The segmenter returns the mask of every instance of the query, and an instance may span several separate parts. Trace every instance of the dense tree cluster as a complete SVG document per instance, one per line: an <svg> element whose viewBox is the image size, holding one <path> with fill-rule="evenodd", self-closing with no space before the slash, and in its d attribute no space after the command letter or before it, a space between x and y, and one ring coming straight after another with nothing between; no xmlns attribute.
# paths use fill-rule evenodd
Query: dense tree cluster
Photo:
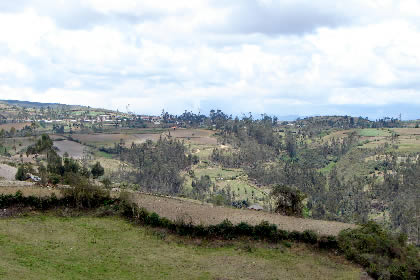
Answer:
<svg viewBox="0 0 420 280"><path fill-rule="evenodd" d="M197 162L196 156L189 154L187 156L187 150L183 142L177 140L161 138L155 143L148 141L140 145L132 144L130 148L123 151L121 157L122 159L131 163L136 170L134 174L136 183L148 191L171 194L179 194L182 190L183 178L179 171L186 170L195 162Z"/></svg>
<svg viewBox="0 0 420 280"><path fill-rule="evenodd" d="M376 198L383 202L380 205L381 210L387 210L390 214L391 224L392 228L400 230L408 235L420 243L420 186L419 182L420 174L420 159L418 156L408 157L398 164L398 159L395 155L384 158L382 166L385 170L384 175L384 181L377 180L373 188L375 192Z"/></svg>
<svg viewBox="0 0 420 280"><path fill-rule="evenodd" d="M27 155L32 154L40 154L47 151L51 150L53 147L53 142L47 134L43 134L41 137L35 144L28 147L26 153Z"/></svg>

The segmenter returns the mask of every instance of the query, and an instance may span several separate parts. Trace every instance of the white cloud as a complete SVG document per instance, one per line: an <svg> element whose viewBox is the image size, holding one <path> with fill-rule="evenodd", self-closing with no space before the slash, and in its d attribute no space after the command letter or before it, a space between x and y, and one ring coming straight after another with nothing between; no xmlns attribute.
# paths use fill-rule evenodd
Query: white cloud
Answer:
<svg viewBox="0 0 420 280"><path fill-rule="evenodd" d="M241 112L275 110L295 111L299 108L305 108L302 114L317 113L307 108L324 105L331 108L336 105L389 105L397 102L411 104L420 98L420 52L420 22L418 18L420 1L399 1L395 0L335 2L327 1L251 0L232 2L214 0L204 1L173 1L95 0L83 1L21 0L19 4L2 6L0 14L0 98L25 99L31 101L73 103L124 110L127 103L138 112L159 113L162 108L178 112L207 107L219 107L232 112Z"/></svg>

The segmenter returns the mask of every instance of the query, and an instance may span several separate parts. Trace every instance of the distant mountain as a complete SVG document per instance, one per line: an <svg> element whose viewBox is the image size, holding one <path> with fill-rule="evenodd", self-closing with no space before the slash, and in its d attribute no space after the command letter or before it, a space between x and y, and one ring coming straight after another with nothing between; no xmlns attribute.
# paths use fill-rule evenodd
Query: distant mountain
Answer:
<svg viewBox="0 0 420 280"><path fill-rule="evenodd" d="M12 100L0 100L0 102L5 103L10 105L14 105L22 107L34 107L38 108L45 107L53 107L68 106L68 105L57 103L48 103L32 102L28 101Z"/></svg>

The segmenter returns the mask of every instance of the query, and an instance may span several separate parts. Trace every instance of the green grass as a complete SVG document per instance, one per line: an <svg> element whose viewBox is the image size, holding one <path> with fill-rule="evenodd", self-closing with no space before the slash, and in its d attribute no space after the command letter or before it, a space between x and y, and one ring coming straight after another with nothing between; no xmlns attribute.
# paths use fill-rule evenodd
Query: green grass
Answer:
<svg viewBox="0 0 420 280"><path fill-rule="evenodd" d="M96 151L95 154L96 157L100 157L108 159L112 159L113 157L113 155L102 151Z"/></svg>
<svg viewBox="0 0 420 280"><path fill-rule="evenodd" d="M216 186L217 190L227 189L229 185L231 190L231 191L235 193L235 197L234 200L247 200L251 203L258 203L265 206L268 201L262 202L263 198L267 198L267 190L263 190L255 186L249 182L245 173L242 169L233 168L211 167L205 164L203 164L194 170L195 176L198 178L205 175L208 175ZM186 175L184 183L184 189L188 191L192 190L191 184L192 182L192 178Z"/></svg>
<svg viewBox="0 0 420 280"><path fill-rule="evenodd" d="M333 168L336 164L336 162L332 161L328 163L328 165L320 169L319 171L323 173L324 174L328 174Z"/></svg>
<svg viewBox="0 0 420 280"><path fill-rule="evenodd" d="M225 179L240 176L244 174L243 170L239 169L228 169L220 167L210 167L206 168L200 168L194 169L195 174L198 178L203 175L208 175L213 180L220 177Z"/></svg>
<svg viewBox="0 0 420 280"><path fill-rule="evenodd" d="M7 279L360 279L360 269L341 260L337 261L323 253L317 253L295 244L291 249L278 245L274 249L267 246L249 244L237 242L229 246L221 246L210 245L203 241L201 245L186 244L182 239L164 233L132 225L121 219L113 217L101 218L86 217L64 218L47 215L40 215L21 218L0 219L0 279Z"/></svg>
<svg viewBox="0 0 420 280"><path fill-rule="evenodd" d="M357 130L358 135L368 137L382 137L391 136L389 129L379 129L369 128L367 129L361 129Z"/></svg>
<svg viewBox="0 0 420 280"><path fill-rule="evenodd" d="M194 152L195 155L199 156L200 160L205 161L209 161L210 158L213 150L216 147L213 145L207 145L193 144L189 144L188 147L190 152Z"/></svg>

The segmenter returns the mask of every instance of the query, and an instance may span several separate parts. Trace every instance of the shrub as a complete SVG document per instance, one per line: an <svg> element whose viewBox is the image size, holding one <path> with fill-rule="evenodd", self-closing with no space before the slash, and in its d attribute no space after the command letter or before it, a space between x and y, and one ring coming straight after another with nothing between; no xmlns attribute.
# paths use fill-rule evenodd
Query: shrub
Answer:
<svg viewBox="0 0 420 280"><path fill-rule="evenodd" d="M264 221L254 227L254 234L255 238L268 239L274 239L275 236L277 232L277 226L273 224L270 224L266 221Z"/></svg>
<svg viewBox="0 0 420 280"><path fill-rule="evenodd" d="M289 232L285 230L278 230L277 236L278 234L278 240L285 240L289 239Z"/></svg>
<svg viewBox="0 0 420 280"><path fill-rule="evenodd" d="M335 236L323 236L319 238L318 243L319 248L324 249L334 249L338 248L338 244L337 239Z"/></svg>
<svg viewBox="0 0 420 280"><path fill-rule="evenodd" d="M302 239L302 234L300 232L296 231L292 231L289 235L289 239L292 240L297 241L301 241Z"/></svg>
<svg viewBox="0 0 420 280"><path fill-rule="evenodd" d="M61 180L61 176L57 174L50 174L49 177L49 182L54 185L57 185Z"/></svg>
<svg viewBox="0 0 420 280"><path fill-rule="evenodd" d="M348 229L341 232L338 237L338 244L340 249L348 259L354 261L367 268L368 273L374 278L387 279L419 279L420 273L420 262L418 256L418 249L411 245L407 245L402 237L394 235L387 231L377 224L373 222L369 222L353 230Z"/></svg>
<svg viewBox="0 0 420 280"><path fill-rule="evenodd" d="M152 226L156 227L161 226L161 222L160 217L157 213L153 212L153 213L147 216L146 219L145 223Z"/></svg>
<svg viewBox="0 0 420 280"><path fill-rule="evenodd" d="M253 234L254 227L244 222L241 222L235 226L235 233L239 236L252 236Z"/></svg>
<svg viewBox="0 0 420 280"><path fill-rule="evenodd" d="M318 236L314 231L310 230L305 230L301 236L301 241L302 241L306 243L312 244L316 244L318 240Z"/></svg>
<svg viewBox="0 0 420 280"><path fill-rule="evenodd" d="M100 162L96 162L92 167L91 172L94 179L95 179L103 175L104 175L104 169L101 165Z"/></svg>
<svg viewBox="0 0 420 280"><path fill-rule="evenodd" d="M109 191L103 189L93 184L86 178L82 176L78 176L74 174L74 176L69 176L68 179L71 186L72 187L68 188L62 189L63 196L67 199L69 204L74 207L79 208L94 208L104 204L105 201L111 200Z"/></svg>
<svg viewBox="0 0 420 280"><path fill-rule="evenodd" d="M18 169L15 175L15 179L20 181L24 181L30 178L29 173L33 173L34 171L31 165L29 164L22 164L20 165L19 165Z"/></svg>

